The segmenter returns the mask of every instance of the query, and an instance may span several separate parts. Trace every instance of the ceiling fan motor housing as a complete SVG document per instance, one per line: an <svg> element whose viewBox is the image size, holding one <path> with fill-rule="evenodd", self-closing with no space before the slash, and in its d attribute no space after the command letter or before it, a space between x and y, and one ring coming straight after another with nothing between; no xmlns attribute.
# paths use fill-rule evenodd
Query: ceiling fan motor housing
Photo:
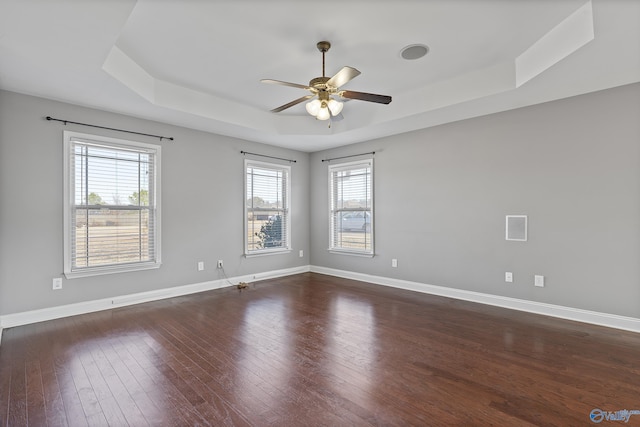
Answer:
<svg viewBox="0 0 640 427"><path fill-rule="evenodd" d="M318 77L313 79L309 82L309 86L317 90L319 96L322 101L323 98L327 99L328 95L336 92L336 88L331 87L326 84L330 78L328 77Z"/></svg>

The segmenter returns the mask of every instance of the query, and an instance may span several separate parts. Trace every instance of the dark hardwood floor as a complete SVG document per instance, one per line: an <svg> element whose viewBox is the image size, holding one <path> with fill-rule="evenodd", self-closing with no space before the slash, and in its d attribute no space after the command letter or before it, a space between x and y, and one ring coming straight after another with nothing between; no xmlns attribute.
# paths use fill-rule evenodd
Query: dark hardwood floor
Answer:
<svg viewBox="0 0 640 427"><path fill-rule="evenodd" d="M617 330L308 273L255 283L241 292L232 288L7 329L0 345L0 422L1 426L166 425L310 426L411 425L582 426L595 425L590 419L591 410L640 410L640 335ZM640 415L632 415L627 425L640 425ZM605 419L600 425L617 424Z"/></svg>

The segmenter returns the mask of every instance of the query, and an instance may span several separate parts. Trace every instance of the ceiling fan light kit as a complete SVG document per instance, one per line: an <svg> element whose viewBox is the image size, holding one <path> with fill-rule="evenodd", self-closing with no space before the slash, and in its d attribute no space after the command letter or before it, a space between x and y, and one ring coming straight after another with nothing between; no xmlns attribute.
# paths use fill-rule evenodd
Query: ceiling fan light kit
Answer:
<svg viewBox="0 0 640 427"><path fill-rule="evenodd" d="M339 116L343 108L343 103L336 100L321 92L318 96L319 98L312 100L305 105L307 113L319 120L327 120L331 117Z"/></svg>
<svg viewBox="0 0 640 427"><path fill-rule="evenodd" d="M333 116L336 116L341 113L341 112L343 108L343 103L335 100L336 99L330 99L328 103L327 104L328 108Z"/></svg>
<svg viewBox="0 0 640 427"><path fill-rule="evenodd" d="M321 102L317 99L311 101L306 104L306 110L310 115L315 116L319 113L321 106Z"/></svg>
<svg viewBox="0 0 640 427"><path fill-rule="evenodd" d="M328 120L330 117L330 113L327 107L326 108L326 103L323 103L323 104L318 112L316 116L316 119L321 120Z"/></svg>
<svg viewBox="0 0 640 427"><path fill-rule="evenodd" d="M333 98L337 96L347 99L353 99L385 104L389 104L392 99L390 96L351 91L340 90L340 87L359 75L360 71L352 67L345 66L331 78L325 76L325 53L330 49L331 45L329 41L321 41L316 44L318 49L322 54L322 77L317 77L311 80L308 86L292 83L269 79L264 79L260 82L281 85L305 89L313 94L302 97L276 108L270 111L277 113L315 97L305 105L307 113L319 120L327 120L340 115L343 108L343 103Z"/></svg>

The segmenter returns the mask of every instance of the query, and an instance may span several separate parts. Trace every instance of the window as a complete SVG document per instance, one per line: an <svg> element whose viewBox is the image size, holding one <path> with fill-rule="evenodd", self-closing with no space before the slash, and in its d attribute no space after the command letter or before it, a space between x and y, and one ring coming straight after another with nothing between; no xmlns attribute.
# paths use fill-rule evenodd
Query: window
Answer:
<svg viewBox="0 0 640 427"><path fill-rule="evenodd" d="M288 166L245 160L245 254L250 255L274 253L290 250L290 185L289 180L290 170Z"/></svg>
<svg viewBox="0 0 640 427"><path fill-rule="evenodd" d="M330 251L373 256L374 252L373 241L373 158L365 161L345 163L329 167L330 209Z"/></svg>
<svg viewBox="0 0 640 427"><path fill-rule="evenodd" d="M64 131L64 273L68 278L160 267L160 146Z"/></svg>

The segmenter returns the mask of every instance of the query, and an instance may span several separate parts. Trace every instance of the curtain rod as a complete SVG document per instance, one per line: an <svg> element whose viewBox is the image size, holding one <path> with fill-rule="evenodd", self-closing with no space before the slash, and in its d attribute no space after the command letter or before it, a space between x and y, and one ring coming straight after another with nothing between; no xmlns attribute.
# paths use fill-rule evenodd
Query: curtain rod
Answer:
<svg viewBox="0 0 640 427"><path fill-rule="evenodd" d="M333 158L327 159L322 159L322 162L329 162L333 160L343 159L348 158L354 157L371 154L371 155L375 155L375 151L371 152L364 153L351 155Z"/></svg>
<svg viewBox="0 0 640 427"><path fill-rule="evenodd" d="M66 125L69 123L78 125L91 127L122 132L139 135L152 137L155 138L159 138L161 142L164 138L165 139L172 141L175 139L173 137L169 137L138 132L108 127L78 122L60 119L53 118L47 115L46 120L51 121L56 121L64 123Z"/></svg>
<svg viewBox="0 0 640 427"><path fill-rule="evenodd" d="M296 163L297 161L295 160L277 157L266 155L248 152L244 151L240 151L240 153L245 155L247 154L256 156L269 158L281 160L290 162L291 163Z"/></svg>

